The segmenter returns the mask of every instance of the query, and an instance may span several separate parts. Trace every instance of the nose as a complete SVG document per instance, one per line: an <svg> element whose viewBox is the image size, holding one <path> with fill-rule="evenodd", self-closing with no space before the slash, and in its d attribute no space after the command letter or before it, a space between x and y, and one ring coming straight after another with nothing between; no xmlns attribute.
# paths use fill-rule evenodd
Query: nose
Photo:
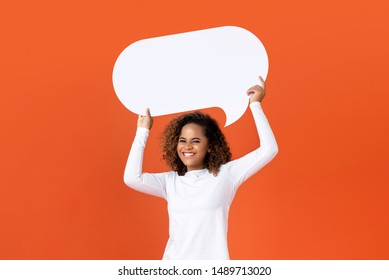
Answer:
<svg viewBox="0 0 389 280"><path fill-rule="evenodd" d="M185 146L185 147L187 150L191 150L192 148L192 143L188 142L187 142Z"/></svg>

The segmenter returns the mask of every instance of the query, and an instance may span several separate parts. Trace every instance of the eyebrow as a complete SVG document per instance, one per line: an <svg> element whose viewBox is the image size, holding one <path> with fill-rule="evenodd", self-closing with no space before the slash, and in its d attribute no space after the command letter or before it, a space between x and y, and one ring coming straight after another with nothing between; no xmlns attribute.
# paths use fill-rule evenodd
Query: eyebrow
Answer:
<svg viewBox="0 0 389 280"><path fill-rule="evenodd" d="M195 137L190 140L202 140L202 139L198 137ZM186 138L181 136L180 135L179 139L185 139L186 141Z"/></svg>

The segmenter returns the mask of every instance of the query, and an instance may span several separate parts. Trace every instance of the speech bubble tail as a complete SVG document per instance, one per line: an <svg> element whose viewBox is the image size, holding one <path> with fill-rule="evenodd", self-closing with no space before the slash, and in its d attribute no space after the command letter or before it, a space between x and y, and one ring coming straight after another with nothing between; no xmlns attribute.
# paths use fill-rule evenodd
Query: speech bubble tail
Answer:
<svg viewBox="0 0 389 280"><path fill-rule="evenodd" d="M226 121L224 127L226 127L237 121L244 113L246 110L248 106L248 104L245 105L237 106L234 108L230 108L226 107L222 108L226 115ZM240 109L237 109L238 108Z"/></svg>

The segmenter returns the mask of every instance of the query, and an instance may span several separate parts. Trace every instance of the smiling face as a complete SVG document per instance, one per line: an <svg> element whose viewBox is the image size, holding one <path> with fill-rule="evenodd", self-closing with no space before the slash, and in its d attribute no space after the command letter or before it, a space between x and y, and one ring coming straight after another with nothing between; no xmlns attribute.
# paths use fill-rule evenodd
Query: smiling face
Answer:
<svg viewBox="0 0 389 280"><path fill-rule="evenodd" d="M189 123L182 127L177 146L177 152L181 160L187 168L187 171L198 170L205 168L204 160L209 150L208 139L204 136L203 128L199 125L193 123Z"/></svg>

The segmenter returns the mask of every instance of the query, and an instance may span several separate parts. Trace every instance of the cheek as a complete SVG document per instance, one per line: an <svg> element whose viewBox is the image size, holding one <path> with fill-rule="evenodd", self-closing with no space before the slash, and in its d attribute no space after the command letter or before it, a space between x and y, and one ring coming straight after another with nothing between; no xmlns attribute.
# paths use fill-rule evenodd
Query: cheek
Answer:
<svg viewBox="0 0 389 280"><path fill-rule="evenodd" d="M180 151L185 148L183 147L186 146L182 144L178 144L177 147L176 151L179 157L181 157L181 154Z"/></svg>

